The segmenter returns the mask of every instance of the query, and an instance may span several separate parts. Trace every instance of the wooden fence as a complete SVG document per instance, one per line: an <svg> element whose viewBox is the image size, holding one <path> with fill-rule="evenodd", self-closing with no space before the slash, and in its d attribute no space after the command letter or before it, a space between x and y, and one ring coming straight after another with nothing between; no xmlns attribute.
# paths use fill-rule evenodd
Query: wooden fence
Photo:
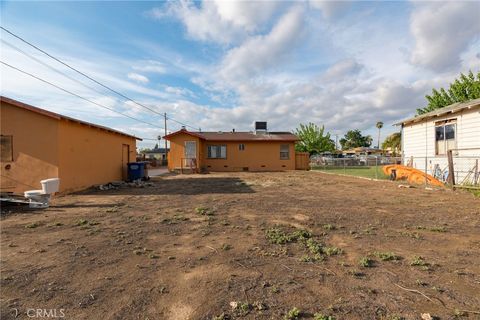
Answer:
<svg viewBox="0 0 480 320"><path fill-rule="evenodd" d="M295 155L295 169L298 170L309 170L310 168L310 164L309 166L310 161L309 154L308 152L296 152Z"/></svg>

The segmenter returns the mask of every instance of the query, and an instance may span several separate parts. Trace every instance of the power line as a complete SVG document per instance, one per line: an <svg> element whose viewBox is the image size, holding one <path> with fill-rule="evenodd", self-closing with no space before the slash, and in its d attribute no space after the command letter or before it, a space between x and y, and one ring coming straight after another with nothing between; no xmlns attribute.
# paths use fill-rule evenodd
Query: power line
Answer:
<svg viewBox="0 0 480 320"><path fill-rule="evenodd" d="M57 73L62 75L71 80L85 87L86 88L96 92L103 95L104 93L100 91L95 88L88 85L82 82L55 68L40 60L21 49L3 39L0 39L2 43L21 53L29 58L34 61L44 66Z"/></svg>
<svg viewBox="0 0 480 320"><path fill-rule="evenodd" d="M32 47L46 55L52 59L58 62L72 70L94 82L99 85L120 96L125 99L134 103L150 111L159 115L164 116L162 113L158 112L153 109L142 104L123 94L96 80L90 76L79 70L73 67L52 55L35 45L31 43L7 29L2 26L0 26L1 29L28 45ZM191 126L174 119L168 116L168 119L175 122L188 127L192 128L196 130L197 128Z"/></svg>
<svg viewBox="0 0 480 320"><path fill-rule="evenodd" d="M13 69L21 73L29 76L47 84L67 93L77 97L81 99L96 105L100 107L111 111L129 118L133 120L141 122L157 128L163 129L165 129L161 127L146 121L136 118L115 110L113 109L91 100L59 86L41 78L34 75L18 68L2 61L0 59L0 63Z"/></svg>

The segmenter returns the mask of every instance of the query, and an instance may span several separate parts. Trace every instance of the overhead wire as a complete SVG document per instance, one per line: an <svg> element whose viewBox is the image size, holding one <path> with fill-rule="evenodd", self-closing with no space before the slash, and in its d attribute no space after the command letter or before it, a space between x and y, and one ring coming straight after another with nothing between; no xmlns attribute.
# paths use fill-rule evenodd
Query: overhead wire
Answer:
<svg viewBox="0 0 480 320"><path fill-rule="evenodd" d="M84 97L69 90L59 86L49 81L32 74L19 68L0 60L0 63L8 67L21 73L29 76L40 81L56 88L62 91L72 95L83 100L98 106L99 107L106 109L136 121L144 123L157 128L165 129L161 127L144 120L136 118L111 108L103 105L90 99Z"/></svg>
<svg viewBox="0 0 480 320"><path fill-rule="evenodd" d="M87 78L97 84L118 95L125 99L134 103L137 105L163 117L165 117L165 114L157 111L136 101L135 100L108 86L100 82L92 77L77 69L73 67L67 63L52 55L44 50L33 44L9 30L2 26L0 28L6 32L19 40L41 52L47 56L70 69L83 76ZM186 127L189 127L193 129L199 129L179 121L171 117L167 116L167 119L182 125Z"/></svg>

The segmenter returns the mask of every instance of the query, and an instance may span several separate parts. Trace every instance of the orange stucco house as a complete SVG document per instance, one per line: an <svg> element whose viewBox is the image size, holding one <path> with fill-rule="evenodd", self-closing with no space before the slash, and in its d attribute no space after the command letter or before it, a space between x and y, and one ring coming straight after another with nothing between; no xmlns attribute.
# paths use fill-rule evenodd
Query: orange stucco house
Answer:
<svg viewBox="0 0 480 320"><path fill-rule="evenodd" d="M168 167L170 171L190 170L196 172L219 171L279 171L296 169L295 143L299 140L297 136L288 132L267 132L265 122L259 124L263 129L250 132L207 132L189 131L183 129L163 137L170 141L170 150L168 158Z"/></svg>
<svg viewBox="0 0 480 320"><path fill-rule="evenodd" d="M116 130L75 119L32 106L6 97L0 97L1 145L1 192L11 192L22 195L23 191L41 189L40 180L51 178L60 178L60 192L65 193L83 189L98 184L121 180L126 178L126 164L131 161L135 161L136 147L136 141L140 139Z"/></svg>

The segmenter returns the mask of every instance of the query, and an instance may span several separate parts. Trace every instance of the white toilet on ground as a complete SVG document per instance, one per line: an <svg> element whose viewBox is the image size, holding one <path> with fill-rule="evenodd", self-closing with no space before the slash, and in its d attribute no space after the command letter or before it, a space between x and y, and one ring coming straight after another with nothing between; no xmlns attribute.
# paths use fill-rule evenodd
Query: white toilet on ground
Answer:
<svg viewBox="0 0 480 320"><path fill-rule="evenodd" d="M50 178L52 179L41 180L42 190L35 190L25 191L24 194L25 198L29 199L29 208L47 208L49 205L50 196L59 190L59 178Z"/></svg>

